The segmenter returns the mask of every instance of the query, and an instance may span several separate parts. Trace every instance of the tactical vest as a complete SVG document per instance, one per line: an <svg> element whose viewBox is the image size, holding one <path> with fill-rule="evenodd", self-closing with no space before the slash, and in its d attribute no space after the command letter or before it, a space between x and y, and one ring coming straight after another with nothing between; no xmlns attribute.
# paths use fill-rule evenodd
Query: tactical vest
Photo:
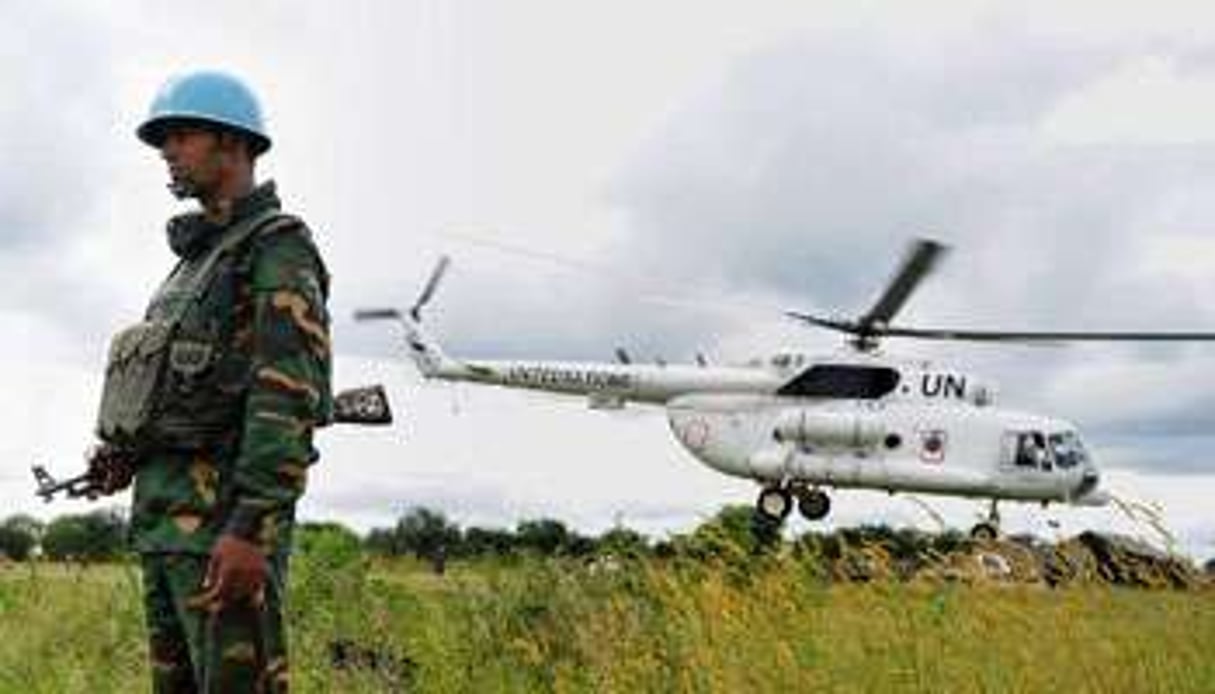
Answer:
<svg viewBox="0 0 1215 694"><path fill-rule="evenodd" d="M137 449L200 449L236 440L242 409L241 402L248 384L248 358L229 351L236 294L236 275L253 237L302 223L272 207L237 224L199 257L181 261L155 294L143 321L118 333L111 341L96 432L103 441Z"/></svg>

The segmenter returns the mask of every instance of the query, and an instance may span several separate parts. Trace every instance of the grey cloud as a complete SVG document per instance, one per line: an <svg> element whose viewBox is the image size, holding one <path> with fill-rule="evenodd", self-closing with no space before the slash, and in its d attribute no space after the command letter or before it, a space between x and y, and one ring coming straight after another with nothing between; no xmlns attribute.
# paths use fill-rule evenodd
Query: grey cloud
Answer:
<svg viewBox="0 0 1215 694"><path fill-rule="evenodd" d="M1094 448L1100 464L1164 475L1210 475L1215 466L1215 435L1210 434L1210 429L1196 430L1187 426L1172 427L1165 423L1147 423L1142 426L1131 426L1114 430L1096 428L1092 433L1099 443Z"/></svg>
<svg viewBox="0 0 1215 694"><path fill-rule="evenodd" d="M112 51L104 24L92 9L61 3L23 3L7 8L0 30L0 83L5 84L0 115L2 165L0 172L0 311L35 314L70 327L73 336L92 336L100 330L106 314L100 307L110 298L103 282L63 263L73 242L106 231L96 227L96 207L107 195L113 170L114 77L110 72Z"/></svg>
<svg viewBox="0 0 1215 694"><path fill-rule="evenodd" d="M957 244L964 264L941 277L978 290L974 304L1052 319L1060 296L1100 309L1110 284L1118 264L1121 241L1140 230L1134 224L1166 194L1215 163L1212 149L1053 147L1037 133L1038 122L1064 97L1100 76L1125 56L1113 50L1076 51L1062 41L1029 40L1019 35L980 36L927 54L898 54L867 37L800 42L750 58L714 93L673 119L612 193L613 199L631 218L635 232L629 255L659 261L681 277L713 276L735 288L762 286L845 313L862 310L873 297L909 236L932 233Z"/></svg>
<svg viewBox="0 0 1215 694"><path fill-rule="evenodd" d="M0 43L7 58L3 63L4 108L0 110L0 129L5 133L4 166L0 170L0 247L20 247L52 241L85 230L73 225L105 186L106 150L110 139L108 114L113 113L108 88L113 82L107 71L109 50L87 13L78 13L62 5L25 3L8 9L0 33Z"/></svg>

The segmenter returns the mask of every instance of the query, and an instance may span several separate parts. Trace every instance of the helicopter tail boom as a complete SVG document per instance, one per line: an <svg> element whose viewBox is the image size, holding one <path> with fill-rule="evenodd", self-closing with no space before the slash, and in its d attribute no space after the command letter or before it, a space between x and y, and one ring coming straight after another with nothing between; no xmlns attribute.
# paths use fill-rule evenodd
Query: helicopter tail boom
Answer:
<svg viewBox="0 0 1215 694"><path fill-rule="evenodd" d="M423 376L428 378L459 377L466 371L459 362L447 355L433 336L416 320L409 316L404 316L402 320L405 331L405 343L411 358Z"/></svg>

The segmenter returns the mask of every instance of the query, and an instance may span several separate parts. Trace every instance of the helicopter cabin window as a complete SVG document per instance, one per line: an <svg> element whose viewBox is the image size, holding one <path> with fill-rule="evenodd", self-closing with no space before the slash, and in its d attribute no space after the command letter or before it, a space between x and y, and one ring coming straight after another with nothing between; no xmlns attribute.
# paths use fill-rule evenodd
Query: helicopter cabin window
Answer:
<svg viewBox="0 0 1215 694"><path fill-rule="evenodd" d="M878 399L893 391L898 385L900 378L899 372L893 368L862 365L832 364L817 364L802 372L778 390L778 395L812 397L821 397L845 399Z"/></svg>
<svg viewBox="0 0 1215 694"><path fill-rule="evenodd" d="M1052 470L1051 456L1046 446L1046 437L1040 432L1033 431L1018 433L1015 464L1018 468Z"/></svg>

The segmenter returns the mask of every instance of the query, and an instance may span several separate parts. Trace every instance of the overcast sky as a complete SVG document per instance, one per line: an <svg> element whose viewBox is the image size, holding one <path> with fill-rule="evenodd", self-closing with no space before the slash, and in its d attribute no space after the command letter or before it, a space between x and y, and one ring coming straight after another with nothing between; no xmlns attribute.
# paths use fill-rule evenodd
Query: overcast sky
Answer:
<svg viewBox="0 0 1215 694"><path fill-rule="evenodd" d="M709 472L672 441L662 411L588 412L580 400L420 383L390 331L349 321L356 305L409 304L440 252L456 260L427 317L455 355L603 359L619 344L641 358L685 359L700 350L716 361L738 361L787 346L830 352L839 341L781 320L783 308L853 315L871 303L911 237L928 235L951 243L954 252L899 316L904 323L1036 329L1215 329L1215 127L1215 15L1201 3L1049 3L1014 9L1003 3L456 2L94 2L3 3L0 31L0 290L0 376L9 397L0 405L0 500L7 509L48 513L81 507L41 508L32 496L27 465L36 459L70 472L88 445L108 335L135 319L173 260L162 237L164 220L182 207L166 193L163 164L132 135L160 82L181 69L216 66L244 76L261 96L275 143L259 174L277 180L287 205L311 222L335 278L332 303L339 386L385 381L401 422L389 431L326 431L304 514L366 526L388 523L409 504L435 505L462 523L513 525L519 518L551 515L593 532L619 520L656 534L687 529L725 503L752 501L753 486ZM1161 505L1184 548L1200 556L1215 555L1215 522L1205 510L1215 486L1215 346L1008 348L890 344L886 349L955 363L1000 381L1002 403L1079 422L1119 493ZM839 494L833 520L932 524L929 515L909 500L868 493ZM1064 533L1092 526L1140 532L1112 511L1041 510L1010 507L1010 528ZM931 499L952 524L970 525L978 503Z"/></svg>

